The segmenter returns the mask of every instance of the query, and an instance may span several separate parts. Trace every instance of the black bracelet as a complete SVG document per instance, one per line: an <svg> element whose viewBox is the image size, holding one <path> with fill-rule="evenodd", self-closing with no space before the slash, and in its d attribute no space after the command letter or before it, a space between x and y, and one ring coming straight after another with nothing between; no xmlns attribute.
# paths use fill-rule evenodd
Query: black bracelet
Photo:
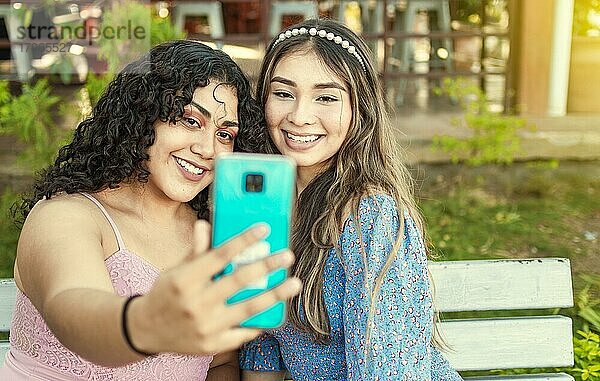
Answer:
<svg viewBox="0 0 600 381"><path fill-rule="evenodd" d="M138 354L144 356L152 356L157 353L149 353L141 350L136 347L132 342L128 328L127 321L127 314L128 308L131 302L136 298L142 295L133 295L128 297L123 306L121 316L121 323L123 336L127 344L130 348L132 350Z"/></svg>

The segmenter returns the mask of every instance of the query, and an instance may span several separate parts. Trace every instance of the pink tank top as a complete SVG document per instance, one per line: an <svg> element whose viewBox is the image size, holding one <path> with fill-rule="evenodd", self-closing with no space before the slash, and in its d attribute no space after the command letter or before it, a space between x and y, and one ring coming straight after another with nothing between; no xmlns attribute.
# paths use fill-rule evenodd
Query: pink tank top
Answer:
<svg viewBox="0 0 600 381"><path fill-rule="evenodd" d="M190 356L167 353L152 356L126 366L115 368L109 368L96 365L84 359L63 346L50 330L41 316L25 294L18 290L10 334L10 350L6 358L4 368L0 370L0 379L5 380L169 380L205 380L213 356ZM126 248L118 228L104 207L93 196L81 193L96 204L105 216L114 231L118 245L118 250L104 261L116 294L123 296L148 293L159 274L159 269Z"/></svg>

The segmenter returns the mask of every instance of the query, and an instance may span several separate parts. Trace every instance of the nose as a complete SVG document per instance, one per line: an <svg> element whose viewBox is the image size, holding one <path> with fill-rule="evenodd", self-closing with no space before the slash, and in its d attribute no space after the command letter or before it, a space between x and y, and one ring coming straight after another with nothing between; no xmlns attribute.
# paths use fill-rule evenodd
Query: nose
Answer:
<svg viewBox="0 0 600 381"><path fill-rule="evenodd" d="M308 100L304 100L299 98L295 101L286 118L289 122L294 124L298 126L311 125L316 123L316 118L314 113L312 109L312 103Z"/></svg>
<svg viewBox="0 0 600 381"><path fill-rule="evenodd" d="M198 155L202 157L202 158L206 160L210 160L214 158L215 154L215 144L213 139L205 134L198 133L194 138L190 148L193 153Z"/></svg>

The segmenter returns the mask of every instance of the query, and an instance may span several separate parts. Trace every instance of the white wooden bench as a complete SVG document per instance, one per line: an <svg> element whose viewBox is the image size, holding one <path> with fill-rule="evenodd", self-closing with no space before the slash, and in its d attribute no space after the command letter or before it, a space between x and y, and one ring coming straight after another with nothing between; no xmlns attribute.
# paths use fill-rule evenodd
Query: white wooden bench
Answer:
<svg viewBox="0 0 600 381"><path fill-rule="evenodd" d="M435 287L435 305L441 312L474 311L494 311L565 308L574 306L569 259L548 258L544 259L463 261L430 263L430 268ZM482 370L524 368L545 368L573 366L572 322L570 318L556 315L540 316L503 317L442 320L440 330L452 350L444 354L456 370ZM476 377L471 380L519 380L523 381L546 380L574 380L571 376L562 373L524 376Z"/></svg>
<svg viewBox="0 0 600 381"><path fill-rule="evenodd" d="M430 269L435 285L435 304L441 312L500 310L546 309L571 307L573 303L570 263L567 259L547 258L543 259L460 261L450 262L431 262ZM570 318L556 315L457 319L440 321L440 330L450 350L444 354L457 370L484 370L522 368L546 368L571 366L573 362L572 323ZM2 279L0 283L0 331L8 331L14 305L15 285L13 279ZM468 380L559 381L574 380L570 375L560 373L519 376L485 376L470 378ZM1 343L0 352L1 360L8 349L8 343Z"/></svg>

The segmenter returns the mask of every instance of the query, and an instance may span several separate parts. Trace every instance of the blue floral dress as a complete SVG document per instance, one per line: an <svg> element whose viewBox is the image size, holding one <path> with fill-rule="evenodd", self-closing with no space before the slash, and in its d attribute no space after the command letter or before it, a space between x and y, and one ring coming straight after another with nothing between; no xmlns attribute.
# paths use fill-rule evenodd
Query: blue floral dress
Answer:
<svg viewBox="0 0 600 381"><path fill-rule="evenodd" d="M367 323L370 306L370 294L397 237L399 222L395 201L388 195L376 195L360 199L357 227L352 215L346 220L339 242L341 255L337 254L335 248L331 249L325 264L323 291L331 328L331 342L326 345L317 344L305 333L298 330L290 323L266 333L242 347L240 354L240 367L245 370L264 371L288 370L295 381L322 381L343 380L354 381L377 380L462 380L431 342L432 334L433 309L427 270L427 260L422 238L414 222L408 214L404 215L404 240L397 256L385 274L375 306L369 344L366 339Z"/></svg>

